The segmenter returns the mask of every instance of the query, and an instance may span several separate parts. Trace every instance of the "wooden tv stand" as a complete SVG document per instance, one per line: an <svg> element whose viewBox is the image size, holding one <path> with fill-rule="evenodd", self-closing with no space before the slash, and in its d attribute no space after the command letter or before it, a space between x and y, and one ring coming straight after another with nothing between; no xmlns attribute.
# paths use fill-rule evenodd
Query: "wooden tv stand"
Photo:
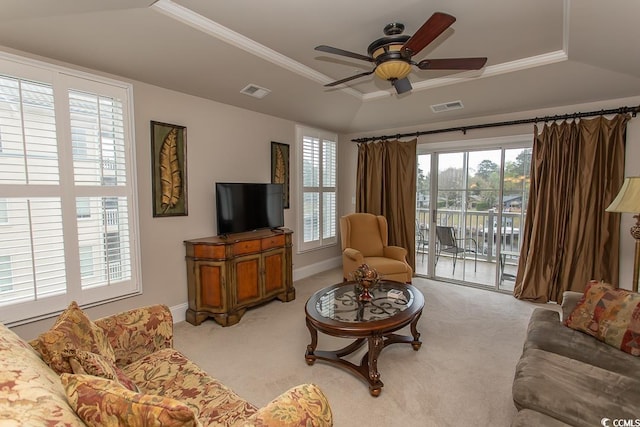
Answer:
<svg viewBox="0 0 640 427"><path fill-rule="evenodd" d="M186 253L188 296L188 308L186 312L186 321L197 326L210 316L223 327L237 324L248 308L276 298L286 302L296 299L292 278L292 231L287 229L278 230L264 230L189 240L185 241Z"/></svg>

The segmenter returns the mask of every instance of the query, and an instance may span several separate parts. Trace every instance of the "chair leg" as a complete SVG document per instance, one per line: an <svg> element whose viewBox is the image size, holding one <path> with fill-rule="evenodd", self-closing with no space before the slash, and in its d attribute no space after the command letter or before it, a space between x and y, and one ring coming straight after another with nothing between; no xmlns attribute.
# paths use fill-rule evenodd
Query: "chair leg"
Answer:
<svg viewBox="0 0 640 427"><path fill-rule="evenodd" d="M457 252L455 254L454 252L453 268L453 275L455 275L455 270L456 266L457 256L458 255Z"/></svg>

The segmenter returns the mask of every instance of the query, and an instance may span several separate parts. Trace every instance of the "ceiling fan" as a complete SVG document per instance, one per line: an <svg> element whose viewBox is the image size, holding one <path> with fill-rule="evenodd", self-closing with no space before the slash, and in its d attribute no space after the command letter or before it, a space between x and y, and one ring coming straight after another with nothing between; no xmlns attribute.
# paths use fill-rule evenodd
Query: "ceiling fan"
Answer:
<svg viewBox="0 0 640 427"><path fill-rule="evenodd" d="M436 11L413 36L400 34L404 31L404 25L400 23L389 23L384 29L385 36L372 42L367 49L368 56L325 45L316 46L315 50L362 60L374 63L375 67L370 71L361 73L326 84L326 87L335 86L374 73L379 77L391 82L399 95L412 89L411 83L407 77L414 65L423 70L476 70L482 68L487 61L487 57L463 58L425 59L416 63L411 59L433 41L457 20L454 16Z"/></svg>

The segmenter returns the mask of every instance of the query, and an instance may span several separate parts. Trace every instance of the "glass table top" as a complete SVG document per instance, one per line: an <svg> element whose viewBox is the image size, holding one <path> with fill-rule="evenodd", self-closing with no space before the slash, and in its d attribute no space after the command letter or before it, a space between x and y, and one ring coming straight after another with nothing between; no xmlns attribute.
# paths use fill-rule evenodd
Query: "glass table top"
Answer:
<svg viewBox="0 0 640 427"><path fill-rule="evenodd" d="M381 282L369 291L373 298L369 301L362 301L358 299L359 292L353 283L349 283L328 289L318 300L316 304L316 310L321 316L335 321L355 323L387 319L409 308L414 303L415 297L409 288L397 284L393 285L386 282ZM389 291L398 291L402 292L396 297L390 296Z"/></svg>

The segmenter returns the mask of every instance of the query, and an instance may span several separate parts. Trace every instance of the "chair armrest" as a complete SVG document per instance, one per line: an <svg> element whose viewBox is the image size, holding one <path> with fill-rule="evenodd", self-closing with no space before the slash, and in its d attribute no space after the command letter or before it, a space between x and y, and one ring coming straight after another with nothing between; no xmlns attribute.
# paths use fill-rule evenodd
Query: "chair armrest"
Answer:
<svg viewBox="0 0 640 427"><path fill-rule="evenodd" d="M173 348L173 319L169 308L164 305L154 305L135 309L99 319L93 323L103 329L115 353L117 366L123 367L149 354L165 348Z"/></svg>
<svg viewBox="0 0 640 427"><path fill-rule="evenodd" d="M563 322L568 319L571 314L577 305L577 304L584 294L580 292L570 291L563 292L563 297L561 305L562 309L562 317L561 321Z"/></svg>
<svg viewBox="0 0 640 427"><path fill-rule="evenodd" d="M477 252L478 245L476 239L471 237L469 237L465 238L455 239L464 243L464 242L469 241L473 242L473 246L476 248L474 250L468 249L466 248L466 244L464 245L463 246L464 249L473 252Z"/></svg>
<svg viewBox="0 0 640 427"><path fill-rule="evenodd" d="M315 384L303 384L290 389L272 401L245 420L238 425L255 427L272 426L276 427L301 426L329 427L333 425L332 414L328 401L320 389Z"/></svg>
<svg viewBox="0 0 640 427"><path fill-rule="evenodd" d="M343 255L352 260L361 264L364 262L364 258L361 252L355 249L351 248L347 248L343 251Z"/></svg>
<svg viewBox="0 0 640 427"><path fill-rule="evenodd" d="M407 250L404 248L397 246L387 246L383 248L383 253L386 258L396 259L397 260L404 261L406 260Z"/></svg>

